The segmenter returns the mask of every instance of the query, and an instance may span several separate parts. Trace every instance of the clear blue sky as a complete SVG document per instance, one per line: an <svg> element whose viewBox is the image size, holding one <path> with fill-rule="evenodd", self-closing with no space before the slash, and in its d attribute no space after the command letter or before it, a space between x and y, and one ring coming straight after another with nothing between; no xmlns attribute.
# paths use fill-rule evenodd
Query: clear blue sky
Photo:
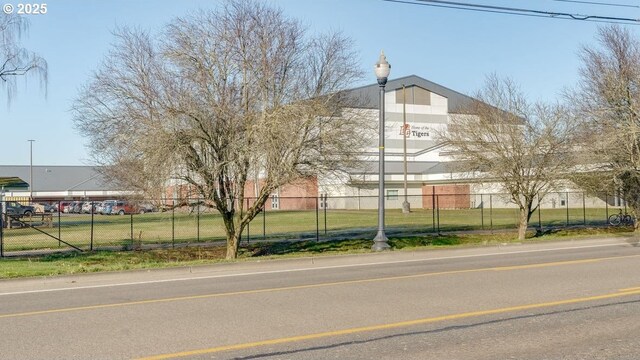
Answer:
<svg viewBox="0 0 640 360"><path fill-rule="evenodd" d="M355 40L361 64L369 76L361 85L376 82L372 69L380 50L384 50L392 67L391 78L415 74L460 92L471 94L481 85L486 74L493 72L514 78L532 99L550 101L556 100L563 88L575 84L580 63L577 53L581 45L593 44L599 23L483 13L394 3L378 0L270 0L272 4L281 7L287 15L297 18L308 25L310 32L341 30ZM69 109L78 89L87 79L100 62L113 40L111 32L118 25L137 26L145 29L158 30L173 18L199 9L217 7L220 1L208 0L38 0L49 5L47 14L29 16L30 30L22 45L44 57L49 65L49 95L45 98L36 81L19 81L18 95L9 108L6 104L6 94L0 91L0 165L29 165L29 139L35 139L33 150L34 165L86 165L91 163L85 140L74 130ZM459 0L467 2L594 15L640 18L640 9L590 5L550 0ZM601 2L638 5L638 0L592 0ZM16 6L19 0L0 0L0 5L11 3ZM640 26L627 26L635 33L640 35Z"/></svg>

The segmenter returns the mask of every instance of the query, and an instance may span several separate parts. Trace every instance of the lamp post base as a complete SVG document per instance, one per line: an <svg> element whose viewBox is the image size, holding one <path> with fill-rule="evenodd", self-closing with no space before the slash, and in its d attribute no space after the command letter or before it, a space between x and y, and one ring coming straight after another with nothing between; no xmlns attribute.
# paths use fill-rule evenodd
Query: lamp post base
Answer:
<svg viewBox="0 0 640 360"><path fill-rule="evenodd" d="M373 239L374 243L371 249L375 251L382 251L390 249L390 245L388 243L388 239L385 234L383 230L378 230L378 232L375 238Z"/></svg>
<svg viewBox="0 0 640 360"><path fill-rule="evenodd" d="M407 214L411 212L410 207L410 203L408 201L404 201L402 204L402 213Z"/></svg>

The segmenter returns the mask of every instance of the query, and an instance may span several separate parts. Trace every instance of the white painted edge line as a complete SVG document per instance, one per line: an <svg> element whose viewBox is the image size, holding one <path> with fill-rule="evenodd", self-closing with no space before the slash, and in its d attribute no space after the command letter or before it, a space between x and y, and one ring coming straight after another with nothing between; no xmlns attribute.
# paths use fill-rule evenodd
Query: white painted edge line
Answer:
<svg viewBox="0 0 640 360"><path fill-rule="evenodd" d="M542 249L491 253L429 258L374 262L367 263L309 267L289 269L251 272L233 274L211 275L205 276L167 279L132 282L95 285L59 288L0 293L0 296L18 295L27 294L89 289L152 284L186 281L190 281L210 279L249 276L256 275L286 273L295 272L360 267L375 266L389 264L411 263L455 259L473 258L495 256L556 251L620 246L624 243L615 243L611 244L604 244L581 246L562 247Z"/></svg>

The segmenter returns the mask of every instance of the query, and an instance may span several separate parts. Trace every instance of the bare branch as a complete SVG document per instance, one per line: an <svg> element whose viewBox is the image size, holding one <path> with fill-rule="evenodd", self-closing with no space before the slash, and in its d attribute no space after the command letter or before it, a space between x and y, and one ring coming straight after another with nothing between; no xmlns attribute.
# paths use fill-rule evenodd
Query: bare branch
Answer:
<svg viewBox="0 0 640 360"><path fill-rule="evenodd" d="M26 76L35 76L39 80L41 88L44 89L46 97L48 78L48 66L46 61L37 54L20 47L20 39L28 31L28 21L26 18L13 14L0 13L0 88L5 88L7 93L7 105L10 105L12 100L17 92L17 77Z"/></svg>
<svg viewBox="0 0 640 360"><path fill-rule="evenodd" d="M89 138L94 157L100 163L110 165L119 179L141 190L156 189L173 178L188 183L205 199L215 204L223 219L228 239L228 257L236 257L239 236L250 220L258 214L269 197L278 187L320 174L343 170L359 159L353 149L362 148L367 140L351 131L367 119L342 112L348 100L339 93L361 75L354 63L350 40L338 33L313 37L296 21L285 17L281 10L248 0L229 1L218 11L203 11L173 20L157 38L143 31L125 28L116 30L117 42L91 80L76 99L73 110L76 127ZM254 202L246 202L245 185L257 179L261 186Z"/></svg>
<svg viewBox="0 0 640 360"><path fill-rule="evenodd" d="M566 160L571 144L572 120L567 111L558 105L531 104L513 82L509 79L502 79L495 75L489 75L484 87L476 96L478 100L474 102L461 114L452 115L446 131L439 132L440 140L448 143L448 148L456 162L458 171L500 183L508 193L512 202L520 208L520 227L519 238L524 239L527 224L539 201L565 177L570 165Z"/></svg>
<svg viewBox="0 0 640 360"><path fill-rule="evenodd" d="M577 154L578 160L586 170L577 177L576 181L595 190L611 192L620 192L636 219L640 214L640 41L624 28L616 26L600 27L597 39L600 46L594 47L583 47L581 53L583 64L580 72L581 82L577 88L567 93L567 98L574 106L574 110L582 121L579 127L580 150Z"/></svg>

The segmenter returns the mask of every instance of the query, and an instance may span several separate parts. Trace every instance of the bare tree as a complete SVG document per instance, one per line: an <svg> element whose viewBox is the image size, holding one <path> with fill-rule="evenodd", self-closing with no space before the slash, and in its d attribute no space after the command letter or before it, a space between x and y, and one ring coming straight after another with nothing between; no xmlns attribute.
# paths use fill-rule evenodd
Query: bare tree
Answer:
<svg viewBox="0 0 640 360"><path fill-rule="evenodd" d="M600 185L598 191L618 191L627 203L633 217L637 219L640 214L640 40L632 35L630 31L618 26L600 27L597 38L598 46L584 46L581 51L583 65L580 71L581 80L577 88L567 93L568 99L581 121L579 128L579 150L576 154L583 170L579 175L584 184ZM638 221L634 227L638 232Z"/></svg>
<svg viewBox="0 0 640 360"><path fill-rule="evenodd" d="M98 163L108 165L129 185L145 191L161 186L171 179L187 183L208 201L213 202L223 219L227 236L227 259L237 256L240 235L245 227L261 210L272 193L279 187L302 179L345 169L357 161L357 151L366 144L366 119L341 110L353 101L340 92L361 76L351 41L339 33L311 37L296 20L285 17L281 11L254 1L239 0L228 2L218 10L200 12L173 20L157 38L141 30L121 29L116 32L117 42L91 80L80 93L73 108L75 125L89 140L94 157ZM245 187L254 179L260 179L257 197L246 203Z"/></svg>
<svg viewBox="0 0 640 360"><path fill-rule="evenodd" d="M571 117L560 105L531 104L514 83L508 79L502 79L495 75L487 76L484 87L476 96L476 100L452 116L446 130L439 134L440 140L448 143L447 148L455 161L456 170L487 182L495 182L501 185L508 194L510 200L519 207L519 226L518 237L521 241L525 238L528 222L544 197L564 177L570 167L565 159L570 147Z"/></svg>
<svg viewBox="0 0 640 360"><path fill-rule="evenodd" d="M20 47L20 39L25 34L28 29L28 21L26 18L13 14L0 13L0 87L6 88L7 92L7 103L10 104L17 91L17 77L28 75L32 75L37 77L42 87L46 90L48 75L48 69L47 62L40 56L24 48Z"/></svg>

